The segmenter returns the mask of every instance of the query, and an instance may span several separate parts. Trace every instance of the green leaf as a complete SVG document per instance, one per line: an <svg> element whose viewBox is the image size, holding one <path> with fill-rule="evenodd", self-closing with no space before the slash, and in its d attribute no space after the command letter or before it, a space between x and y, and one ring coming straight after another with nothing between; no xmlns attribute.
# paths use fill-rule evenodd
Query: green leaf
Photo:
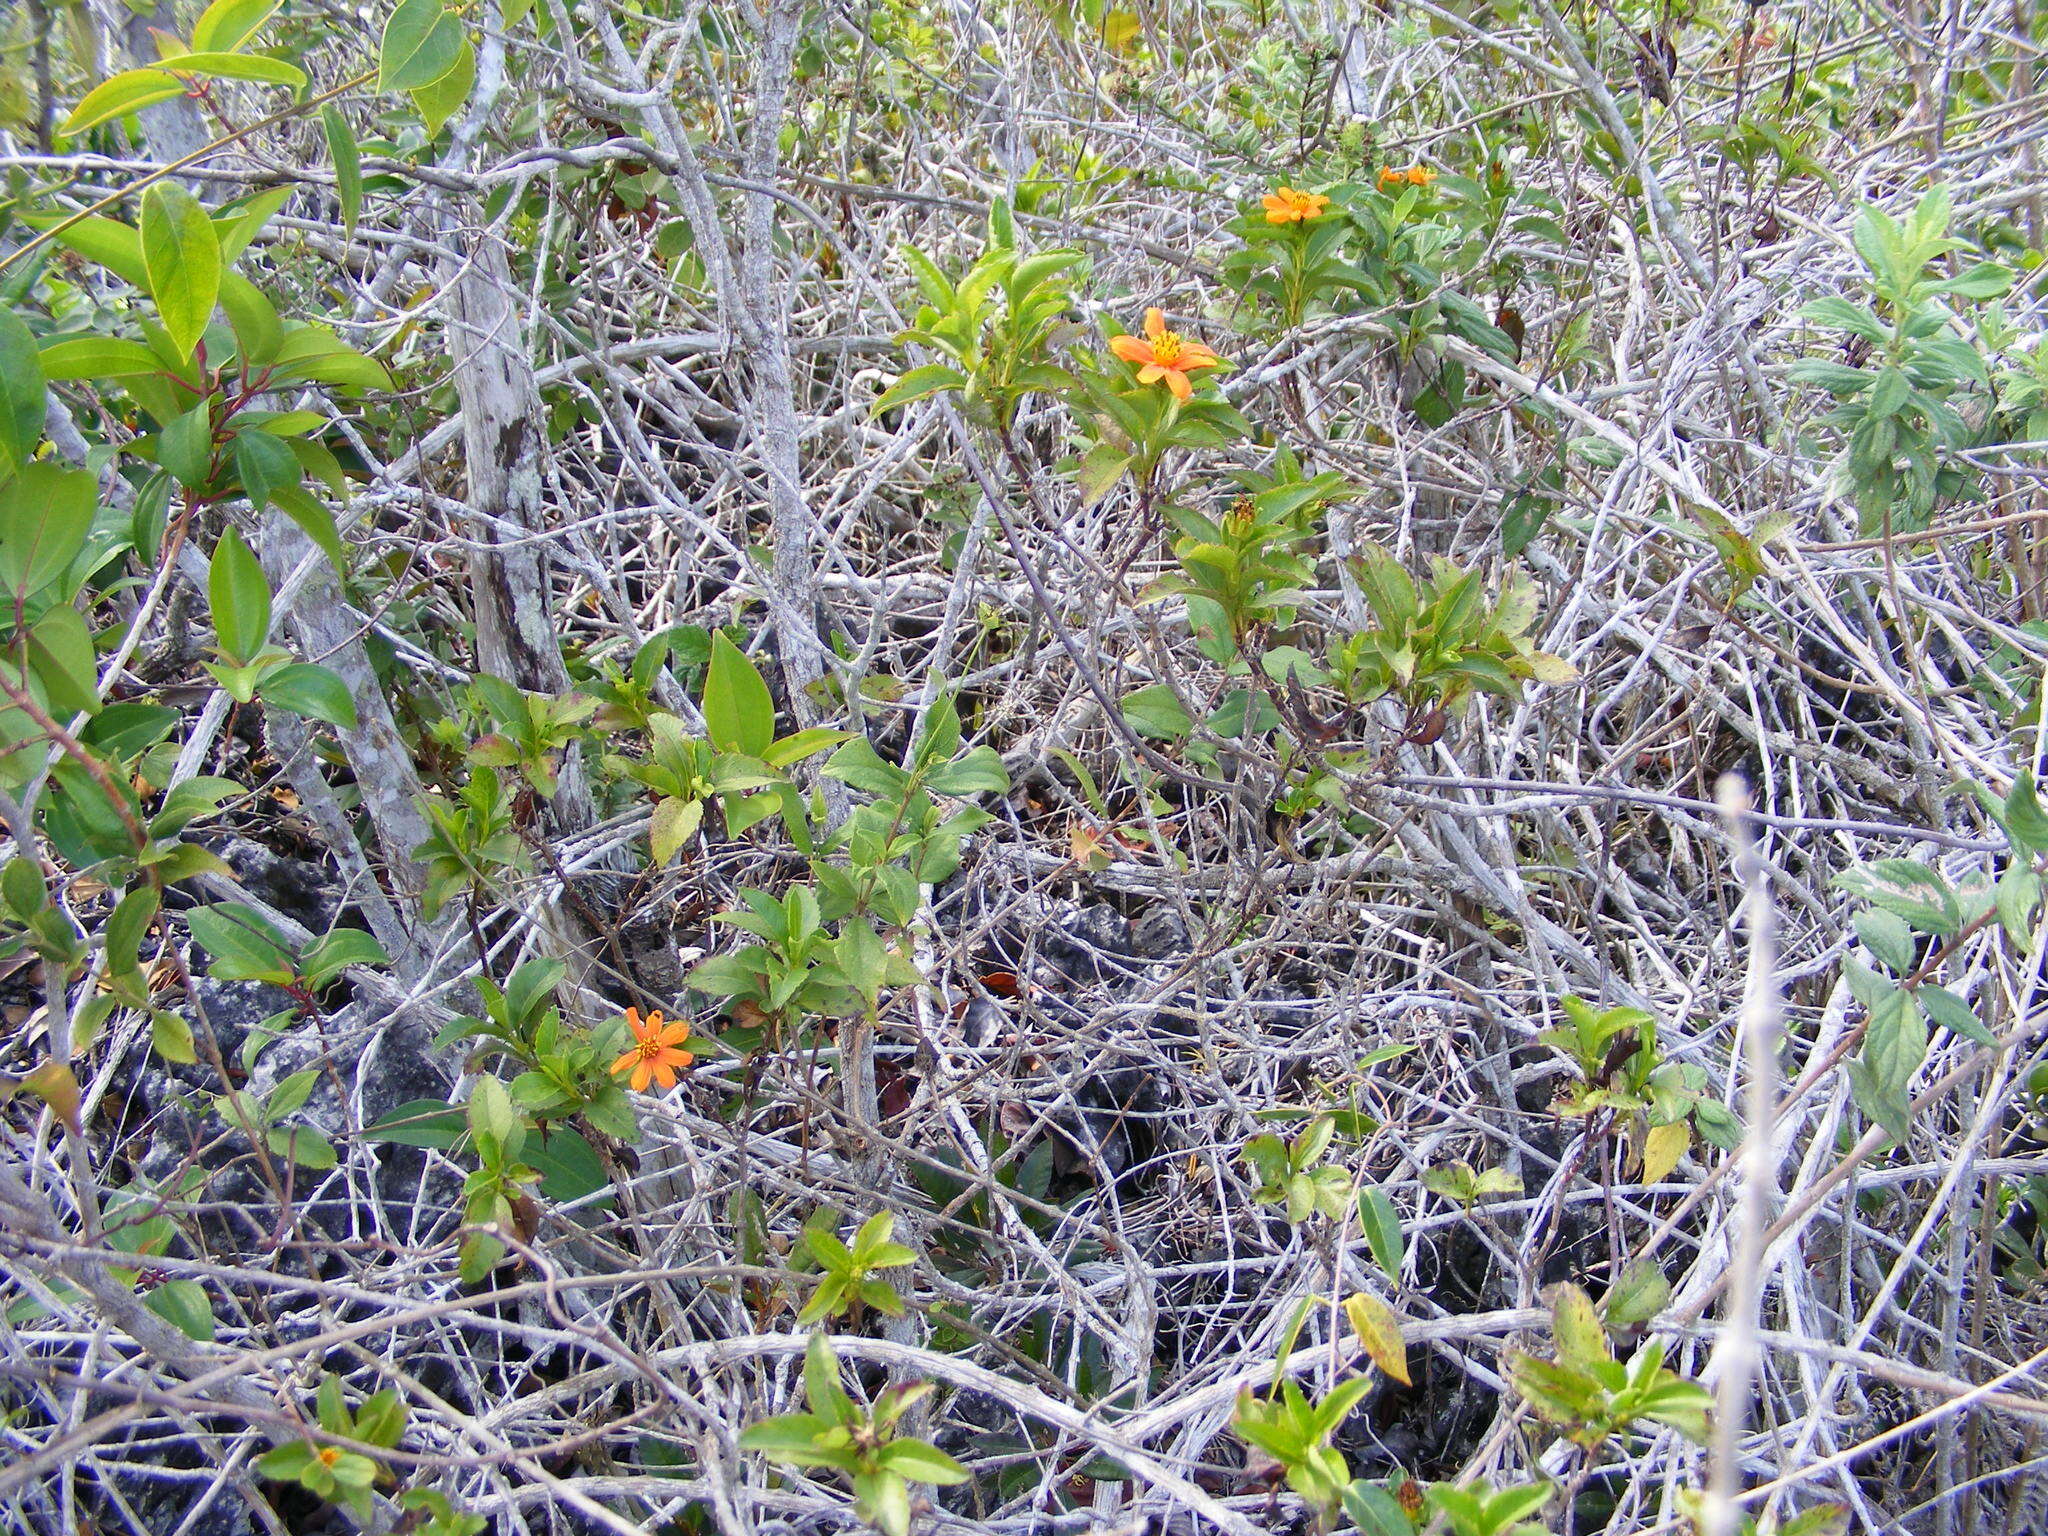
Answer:
<svg viewBox="0 0 2048 1536"><path fill-rule="evenodd" d="M909 1536L910 1507L907 1483L892 1471L873 1472L856 1472L853 1477L856 1496L856 1508L886 1536Z"/></svg>
<svg viewBox="0 0 2048 1536"><path fill-rule="evenodd" d="M1839 398L1851 397L1869 388L1876 376L1865 370L1821 359L1803 359L1793 364L1786 375L1795 382L1814 385Z"/></svg>
<svg viewBox="0 0 2048 1536"><path fill-rule="evenodd" d="M803 1374L807 1401L814 1412L833 1424L844 1426L857 1422L860 1414L839 1383L838 1362L825 1335L817 1332L808 1341Z"/></svg>
<svg viewBox="0 0 2048 1536"><path fill-rule="evenodd" d="M166 371L163 362L142 343L98 336L55 339L40 349L39 362L44 377L52 383L80 379L113 379L161 374Z"/></svg>
<svg viewBox="0 0 2048 1536"><path fill-rule="evenodd" d="M305 325L289 330L279 346L273 364L273 382L309 382L329 384L346 390L390 389L391 380L381 365L342 343L325 326Z"/></svg>
<svg viewBox="0 0 2048 1536"><path fill-rule="evenodd" d="M303 1440L280 1446L263 1455L256 1464L256 1470L261 1477L280 1481L296 1481L301 1473L316 1462L316 1448Z"/></svg>
<svg viewBox="0 0 2048 1536"><path fill-rule="evenodd" d="M360 155L356 139L345 117L330 103L322 108L322 125L335 175L337 192L343 214L345 237L351 239L362 205L362 176Z"/></svg>
<svg viewBox="0 0 2048 1536"><path fill-rule="evenodd" d="M380 44L377 89L381 92L413 91L436 83L456 67L466 39L459 17L437 0L401 0L386 24Z"/></svg>
<svg viewBox="0 0 2048 1536"><path fill-rule="evenodd" d="M801 1238L815 1261L828 1273L838 1275L851 1275L855 1266L850 1248L834 1233L817 1226L806 1225L802 1230Z"/></svg>
<svg viewBox="0 0 2048 1536"><path fill-rule="evenodd" d="M191 37L191 47L198 52L233 52L246 43L277 9L277 0L213 0L194 25Z"/></svg>
<svg viewBox="0 0 2048 1536"><path fill-rule="evenodd" d="M928 365L912 369L900 377L898 382L877 398L870 409L871 417L944 391L965 389L969 382L968 376L956 369L941 365Z"/></svg>
<svg viewBox="0 0 2048 1536"><path fill-rule="evenodd" d="M0 305L0 475L10 474L28 463L42 435L46 408L44 375L37 340L26 324L10 309Z"/></svg>
<svg viewBox="0 0 2048 1536"><path fill-rule="evenodd" d="M233 453L237 474L252 508L260 510L271 501L277 489L300 485L302 472L298 459L285 441L269 432L253 428L245 428L233 437Z"/></svg>
<svg viewBox="0 0 2048 1536"><path fill-rule="evenodd" d="M220 903L192 909L185 917L193 938L212 958L208 974L219 980L264 980L282 976L288 980L296 973L292 957L283 939L257 912L241 903Z"/></svg>
<svg viewBox="0 0 2048 1536"><path fill-rule="evenodd" d="M140 951L149 926L156 916L160 905L160 894L154 887L145 885L131 891L123 897L109 917L103 935L104 948L109 972L118 975L138 968Z"/></svg>
<svg viewBox="0 0 2048 1536"><path fill-rule="evenodd" d="M274 305L255 285L236 273L227 270L223 275L219 301L235 334L238 352L242 361L254 368L269 364L282 338L282 323ZM295 481L298 477L295 468L289 478Z"/></svg>
<svg viewBox="0 0 2048 1536"><path fill-rule="evenodd" d="M492 1137L501 1147L509 1146L524 1126L504 1086L496 1077L486 1074L479 1077L469 1102L468 1111L470 1126L474 1132Z"/></svg>
<svg viewBox="0 0 2048 1536"><path fill-rule="evenodd" d="M230 525L216 545L209 572L209 596L219 652L234 666L250 665L268 640L272 616L271 590L259 564L237 530Z"/></svg>
<svg viewBox="0 0 2048 1536"><path fill-rule="evenodd" d="M2001 297L2013 287L2014 274L2000 263L1986 261L1978 263L1957 277L1933 285L1933 292L1950 294L1973 300L1987 300Z"/></svg>
<svg viewBox="0 0 2048 1536"><path fill-rule="evenodd" d="M1107 442L1096 444L1079 458L1076 469L1077 484L1082 496L1081 506L1085 509L1106 495L1130 469L1134 461L1131 454Z"/></svg>
<svg viewBox="0 0 2048 1536"><path fill-rule="evenodd" d="M467 1122L463 1111L438 1100L421 1099L407 1102L388 1112L363 1130L360 1140L416 1147L446 1150L455 1146L467 1132Z"/></svg>
<svg viewBox="0 0 2048 1536"><path fill-rule="evenodd" d="M2041 878L2019 861L2013 861L2002 873L1994 889L1995 904L2001 924L2022 953L2031 952L2033 941L2032 916L2041 899L2042 885Z"/></svg>
<svg viewBox="0 0 2048 1536"><path fill-rule="evenodd" d="M167 793L158 812L148 822L148 833L154 840L174 837L201 816L212 812L225 801L242 793L242 786L232 780L216 776L204 775L182 781Z"/></svg>
<svg viewBox="0 0 2048 1536"><path fill-rule="evenodd" d="M835 1426L832 1421L815 1414L787 1414L764 1420L743 1430L737 1443L744 1450L763 1455L774 1461L803 1466L842 1465L847 1453L828 1450L819 1443Z"/></svg>
<svg viewBox="0 0 2048 1536"><path fill-rule="evenodd" d="M541 1176L538 1188L548 1200L560 1205L583 1200L610 1186L610 1177L589 1141L573 1129L557 1125L549 1128L545 1136L527 1146L525 1156L530 1164Z"/></svg>
<svg viewBox="0 0 2048 1536"><path fill-rule="evenodd" d="M1669 1378L1658 1383L1640 1402L1638 1416L1668 1425L1698 1444L1705 1444L1709 1438L1708 1412L1714 1405L1713 1395L1700 1384L1664 1375Z"/></svg>
<svg viewBox="0 0 2048 1536"><path fill-rule="evenodd" d="M1169 741L1183 741L1193 730L1193 721L1169 684L1160 683L1134 691L1121 701L1122 712L1132 727L1147 737Z"/></svg>
<svg viewBox="0 0 2048 1536"><path fill-rule="evenodd" d="M1961 906L1945 878L1934 868L1910 859L1884 859L1846 869L1833 878L1833 885L1902 918L1916 930L1951 938L1962 928Z"/></svg>
<svg viewBox="0 0 2048 1536"><path fill-rule="evenodd" d="M357 1412L355 1423L355 1438L374 1445L388 1448L395 1447L402 1437L409 1414L403 1401L394 1390L388 1388L371 1395Z"/></svg>
<svg viewBox="0 0 2048 1536"><path fill-rule="evenodd" d="M16 605L41 593L63 574L86 545L98 505L92 473L39 462L26 467L0 490L0 584Z"/></svg>
<svg viewBox="0 0 2048 1536"><path fill-rule="evenodd" d="M198 491L206 488L213 472L211 398L201 398L187 411L174 417L158 436L156 458L185 489Z"/></svg>
<svg viewBox="0 0 2048 1536"><path fill-rule="evenodd" d="M1341 1495L1344 1510L1362 1536L1414 1536L1415 1526L1396 1498L1385 1489L1361 1479L1352 1483Z"/></svg>
<svg viewBox="0 0 2048 1536"><path fill-rule="evenodd" d="M1852 920L1859 939L1873 956L1901 976L1910 975L1914 970L1917 941L1904 919L1893 913L1874 907L1859 909Z"/></svg>
<svg viewBox="0 0 2048 1536"><path fill-rule="evenodd" d="M880 1448L876 1458L883 1466L910 1481L941 1485L951 1485L965 1482L969 1475L965 1467L949 1455L922 1441L907 1438L892 1441Z"/></svg>
<svg viewBox="0 0 2048 1536"><path fill-rule="evenodd" d="M1930 1020L1953 1033L1984 1046L1996 1048L1998 1041L1965 1000L1939 986L1924 984L1916 989L1914 996Z"/></svg>
<svg viewBox="0 0 2048 1536"><path fill-rule="evenodd" d="M220 247L223 264L231 265L268 222L296 192L295 186L284 185L240 199L219 212L213 220Z"/></svg>
<svg viewBox="0 0 2048 1536"><path fill-rule="evenodd" d="M828 761L824 773L887 802L899 801L909 789L911 777L905 770L884 761L865 737L856 737L843 745Z"/></svg>
<svg viewBox="0 0 2048 1536"><path fill-rule="evenodd" d="M2032 771L2024 768L2016 777L2001 809L2000 821L2017 848L2030 854L2048 853L2048 813L2042 809Z"/></svg>
<svg viewBox="0 0 2048 1536"><path fill-rule="evenodd" d="M1827 296L1811 301L1800 310L1801 317L1815 324L1849 332L1881 345L1889 339L1889 331L1868 307L1837 296Z"/></svg>
<svg viewBox="0 0 2048 1536"><path fill-rule="evenodd" d="M187 1279L172 1279L160 1283L145 1296L144 1303L149 1310L175 1326L188 1337L198 1342L211 1342L215 1336L215 1321L205 1289L200 1283Z"/></svg>
<svg viewBox="0 0 2048 1536"><path fill-rule="evenodd" d="M360 929L341 927L334 929L308 947L301 956L301 968L310 985L317 989L328 984L346 968L353 965L376 966L389 964L389 957L373 935Z"/></svg>
<svg viewBox="0 0 2048 1536"><path fill-rule="evenodd" d="M59 223L60 214L24 215L24 220L39 228L47 227L57 241L89 260L103 266L137 288L146 288L147 279L139 232L134 226L104 217L94 216Z"/></svg>
<svg viewBox="0 0 2048 1536"><path fill-rule="evenodd" d="M189 1025L181 1017L163 1010L155 1010L151 1018L151 1038L153 1050L166 1061L184 1065L195 1065L197 1060L194 1039Z"/></svg>
<svg viewBox="0 0 2048 1536"><path fill-rule="evenodd" d="M344 729L356 729L358 717L349 688L340 676L328 668L314 664L289 664L267 672L259 683L259 695L267 704Z"/></svg>
<svg viewBox="0 0 2048 1536"><path fill-rule="evenodd" d="M707 737L718 750L761 758L774 742L774 706L767 686L756 667L721 633L713 641L702 702Z"/></svg>
<svg viewBox="0 0 2048 1536"><path fill-rule="evenodd" d="M58 131L66 137L73 137L113 119L129 115L145 107L186 94L188 87L185 83L155 68L136 68L114 75L87 94L72 111Z"/></svg>
<svg viewBox="0 0 2048 1536"><path fill-rule="evenodd" d="M1635 1259L1627 1265L1611 1287L1603 1301L1603 1312L1606 1325L1618 1329L1636 1327L1650 1322L1670 1303L1671 1287L1663 1272L1649 1259Z"/></svg>
<svg viewBox="0 0 2048 1536"><path fill-rule="evenodd" d="M447 73L429 85L413 89L410 94L419 113L429 140L437 136L447 121L466 104L474 88L476 77L474 48L465 35L454 64Z"/></svg>
<svg viewBox="0 0 2048 1536"><path fill-rule="evenodd" d="M158 67L178 74L233 79L286 86L296 90L308 83L304 71L283 60L257 55L242 55L233 53L196 51L160 59Z"/></svg>
<svg viewBox="0 0 2048 1536"><path fill-rule="evenodd" d="M1404 1238L1399 1217L1390 1199L1382 1189L1368 1185L1360 1189L1358 1200L1362 1231L1378 1268L1391 1280L1398 1282L1404 1256Z"/></svg>
<svg viewBox="0 0 2048 1536"><path fill-rule="evenodd" d="M337 573L346 576L348 572L347 556L332 515L325 506L301 485L276 489L272 495L273 503L289 517L326 554Z"/></svg>
<svg viewBox="0 0 2048 1536"><path fill-rule="evenodd" d="M61 714L93 711L99 704L94 651L86 620L72 607L60 604L51 607L24 635L29 662L37 682L41 684L51 708Z"/></svg>
<svg viewBox="0 0 2048 1536"><path fill-rule="evenodd" d="M190 357L216 307L221 282L222 262L218 237L210 219L192 195L173 182L158 182L145 194L141 222L142 251L148 285L166 333L182 357Z"/></svg>
<svg viewBox="0 0 2048 1536"><path fill-rule="evenodd" d="M957 797L962 797L978 793L1002 793L1010 788L1010 779L999 754L990 746L976 746L965 756L934 769L926 776L925 785L934 793Z"/></svg>
<svg viewBox="0 0 2048 1536"><path fill-rule="evenodd" d="M289 1076L277 1084L264 1101L265 1120L277 1120L296 1112L308 1099L320 1076L318 1069L308 1069Z"/></svg>

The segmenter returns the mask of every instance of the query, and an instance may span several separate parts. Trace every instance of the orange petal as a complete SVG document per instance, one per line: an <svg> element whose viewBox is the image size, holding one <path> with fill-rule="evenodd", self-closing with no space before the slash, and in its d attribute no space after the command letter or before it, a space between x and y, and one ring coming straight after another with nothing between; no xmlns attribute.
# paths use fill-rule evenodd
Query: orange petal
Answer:
<svg viewBox="0 0 2048 1536"><path fill-rule="evenodd" d="M1167 331L1161 308L1153 307L1147 310L1144 322L1144 330L1147 336L1155 341Z"/></svg>
<svg viewBox="0 0 2048 1536"><path fill-rule="evenodd" d="M634 1091L641 1092L646 1091L652 1072L652 1064L645 1058L639 1058L631 1076L631 1086Z"/></svg>
<svg viewBox="0 0 2048 1536"><path fill-rule="evenodd" d="M1220 357L1204 345L1196 343L1186 343L1177 365L1183 371L1198 368L1217 366L1221 361Z"/></svg>
<svg viewBox="0 0 2048 1536"><path fill-rule="evenodd" d="M658 1043L665 1047L675 1045L688 1038L690 1030L689 1024L680 1020L668 1024L659 1032Z"/></svg>
<svg viewBox="0 0 2048 1536"><path fill-rule="evenodd" d="M610 1069L611 1073L616 1074L624 1072L635 1063L642 1059L636 1049L625 1052L613 1063Z"/></svg>
<svg viewBox="0 0 2048 1536"><path fill-rule="evenodd" d="M1150 384L1169 376L1171 371L1163 365L1153 362L1141 368L1137 376L1140 383Z"/></svg>
<svg viewBox="0 0 2048 1536"><path fill-rule="evenodd" d="M1185 372L1175 369L1163 371L1165 381L1176 398L1182 401L1190 399L1193 393L1192 386Z"/></svg>
<svg viewBox="0 0 2048 1536"><path fill-rule="evenodd" d="M656 1058L651 1065L652 1076L656 1084L664 1090L674 1087L677 1079L674 1068L666 1058Z"/></svg>
<svg viewBox="0 0 2048 1536"><path fill-rule="evenodd" d="M1153 350L1149 343L1135 336L1124 334L1111 339L1109 345L1115 356L1128 363L1145 363L1151 361Z"/></svg>
<svg viewBox="0 0 2048 1536"><path fill-rule="evenodd" d="M627 1007L624 1011L624 1017L630 1028L637 1037L645 1032L641 1016L637 1008Z"/></svg>

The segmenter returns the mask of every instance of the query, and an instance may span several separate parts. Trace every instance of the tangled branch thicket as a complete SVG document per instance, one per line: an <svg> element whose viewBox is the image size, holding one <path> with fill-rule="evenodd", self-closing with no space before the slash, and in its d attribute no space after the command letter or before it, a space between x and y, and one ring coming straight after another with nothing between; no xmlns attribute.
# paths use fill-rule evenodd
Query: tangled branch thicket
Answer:
<svg viewBox="0 0 2048 1536"><path fill-rule="evenodd" d="M104 541L63 598L91 629L85 698L54 688L31 556L9 556L5 1068L17 1089L0 1113L0 1519L21 1531L183 1536L359 1530L813 1533L891 1520L874 1488L740 1443L747 1428L804 1409L807 1338L824 1329L855 1400L929 1381L898 1426L965 1467L906 1506L925 1532L1501 1530L1408 1484L1550 1488L1522 1518L1559 1532L1817 1528L1983 1535L2048 1529L2043 1058L2036 829L2048 568L2039 484L2042 201L2035 6L1866 5L1192 2L492 4L449 20L468 62L393 67L395 20L316 4L218 34L216 54L289 61L304 85L232 73L64 137L70 105L195 16L31 3L6 20L7 299L44 359L23 463L91 472ZM183 395L134 382L178 345L178 292L148 219L196 206L217 231L274 189L237 270L389 376L224 370L259 324L230 287ZM1716 1406L1614 1418L1537 1390L1571 1353L1566 1283L1596 1299L1619 1360L1651 1340ZM1238 1429L1291 1378L1314 1403L1364 1374L1373 1385L1330 1432L1348 1499ZM1148 311L1232 365L1142 384L1108 349ZM678 1086L622 1087L626 1008L691 1024ZM234 412L314 412L287 467L328 481L286 490ZM861 1224L886 1212L908 1253L819 1302ZM1015 263L1071 249L1030 335ZM942 288L994 262L954 355ZM158 350L149 362L57 363L80 337ZM1259 211L1279 184L1333 194L1290 224ZM737 976L750 942L796 969ZM44 514L16 493L0 547ZM174 462L196 398L198 462Z"/></svg>

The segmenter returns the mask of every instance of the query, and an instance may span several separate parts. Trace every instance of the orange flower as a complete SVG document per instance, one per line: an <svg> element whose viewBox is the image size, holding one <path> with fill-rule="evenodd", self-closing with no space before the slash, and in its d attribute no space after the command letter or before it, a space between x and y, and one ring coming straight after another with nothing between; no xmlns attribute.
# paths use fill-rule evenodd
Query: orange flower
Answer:
<svg viewBox="0 0 2048 1536"><path fill-rule="evenodd" d="M1309 221L1319 217L1331 200L1326 194L1302 192L1283 184L1272 194L1263 199L1266 221L1274 225Z"/></svg>
<svg viewBox="0 0 2048 1536"><path fill-rule="evenodd" d="M1121 360L1139 366L1138 381L1145 384L1164 381L1178 400L1186 401L1194 393L1188 375L1195 370L1217 366L1223 360L1205 345L1187 340L1165 327L1162 311L1157 307L1146 310L1143 338L1126 334L1110 339L1111 351Z"/></svg>
<svg viewBox="0 0 2048 1536"><path fill-rule="evenodd" d="M651 1080L665 1090L675 1085L678 1070L690 1066L695 1057L679 1045L689 1037L689 1024L680 1021L664 1025L660 1010L651 1011L644 1024L636 1008L627 1008L625 1018L635 1038L635 1045L615 1061L610 1069L613 1074L631 1073L631 1086L634 1091L645 1091Z"/></svg>
<svg viewBox="0 0 2048 1536"><path fill-rule="evenodd" d="M1378 185L1382 190L1397 189L1406 184L1426 186L1437 178L1437 173L1417 163L1405 169L1390 166L1382 168L1378 175Z"/></svg>
<svg viewBox="0 0 2048 1536"><path fill-rule="evenodd" d="M1409 183L1418 186L1426 186L1437 178L1438 173L1418 163L1411 166L1406 173L1406 178Z"/></svg>

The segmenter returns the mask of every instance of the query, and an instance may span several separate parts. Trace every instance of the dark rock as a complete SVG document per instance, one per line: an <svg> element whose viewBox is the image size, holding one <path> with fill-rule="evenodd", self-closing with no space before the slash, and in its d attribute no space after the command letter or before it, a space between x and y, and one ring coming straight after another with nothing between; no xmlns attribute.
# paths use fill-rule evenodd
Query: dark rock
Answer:
<svg viewBox="0 0 2048 1536"><path fill-rule="evenodd" d="M1076 1108L1053 1118L1052 1126L1064 1144L1055 1151L1055 1168L1061 1172L1105 1170L1116 1181L1151 1158L1159 1142L1158 1120L1166 1108L1165 1095L1151 1072L1132 1066L1092 1075L1077 1084L1072 1093Z"/></svg>
<svg viewBox="0 0 2048 1536"><path fill-rule="evenodd" d="M342 885L326 864L279 854L247 838L229 838L216 850L251 896L303 924L315 934L324 934L333 924L344 903Z"/></svg>
<svg viewBox="0 0 2048 1536"><path fill-rule="evenodd" d="M1186 924L1176 907L1163 904L1150 905L1130 927L1130 952L1138 958L1156 961L1181 958L1192 951L1192 941Z"/></svg>
<svg viewBox="0 0 2048 1536"><path fill-rule="evenodd" d="M197 1033L201 1019L213 1032L223 1058L233 1064L255 1027L279 1013L295 1011L299 1005L292 995L268 983L218 980L195 973L188 1012ZM202 1066L207 1085L218 1089L211 1066Z"/></svg>
<svg viewBox="0 0 2048 1536"><path fill-rule="evenodd" d="M1129 922L1119 913L1106 906L1083 907L1053 925L1039 937L1040 952L1048 962L1074 983L1100 982L1126 974L1130 969L1128 962L1136 958Z"/></svg>

